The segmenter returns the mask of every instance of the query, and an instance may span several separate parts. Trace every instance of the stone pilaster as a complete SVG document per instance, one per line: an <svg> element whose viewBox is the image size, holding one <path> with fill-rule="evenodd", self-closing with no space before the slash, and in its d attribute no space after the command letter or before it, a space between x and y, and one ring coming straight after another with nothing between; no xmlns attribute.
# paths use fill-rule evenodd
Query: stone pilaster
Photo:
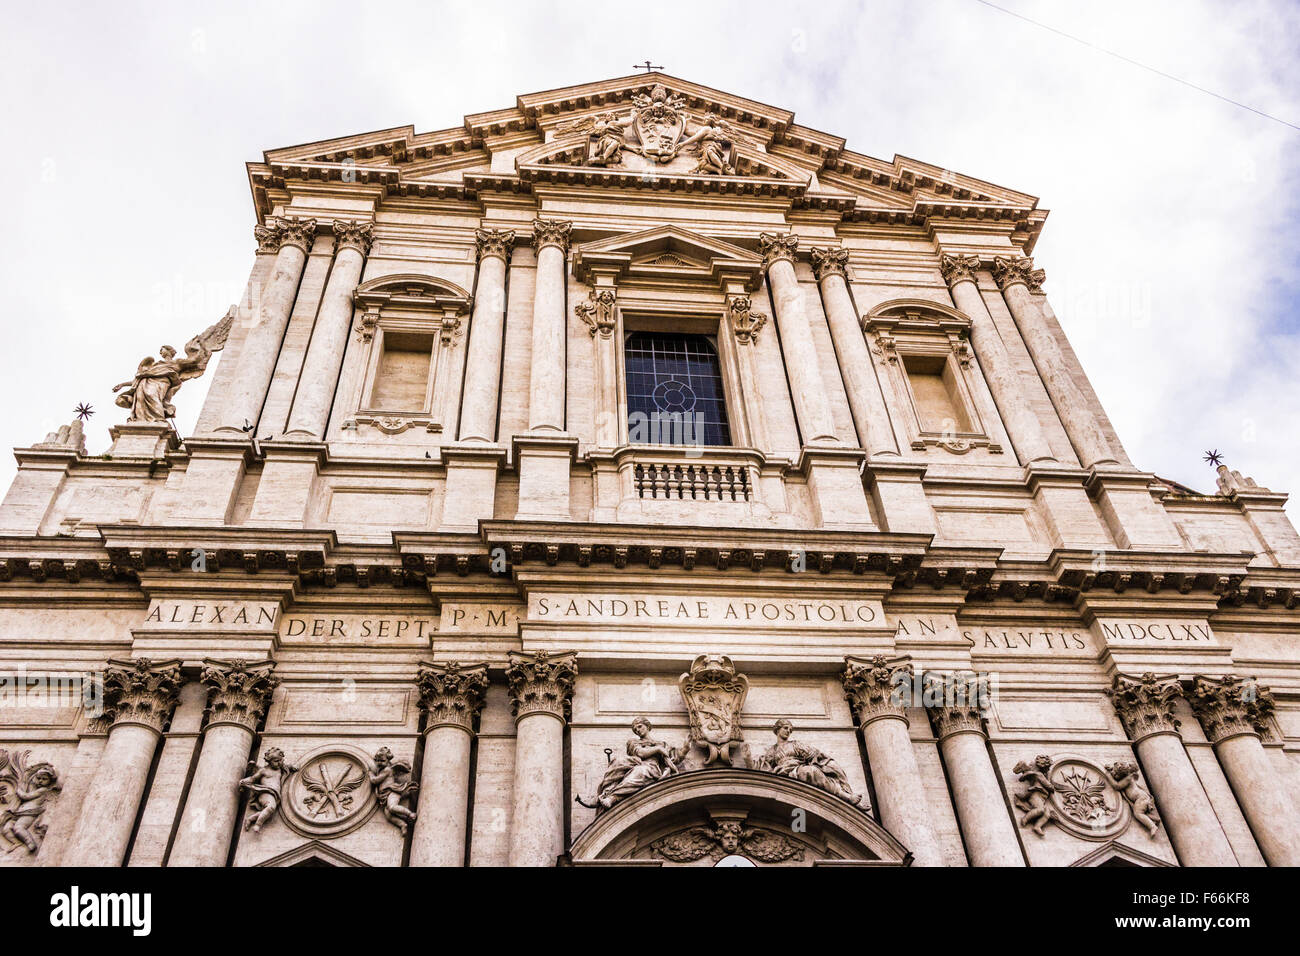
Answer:
<svg viewBox="0 0 1300 956"><path fill-rule="evenodd" d="M470 755L474 722L482 708L489 681L485 664L464 665L453 662L445 664L421 663L416 680L421 707L426 713L425 739L421 774L422 796L411 845L410 866L464 866L467 833L470 772Z"/></svg>
<svg viewBox="0 0 1300 956"><path fill-rule="evenodd" d="M563 741L577 670L577 654L572 652L551 655L544 651L529 653L511 651L507 677L516 727L516 753L513 797L514 801L508 860L511 866L553 866L564 849Z"/></svg>
<svg viewBox="0 0 1300 956"><path fill-rule="evenodd" d="M1236 865L1235 856L1182 742L1179 731L1180 721L1175 715L1175 702L1185 694L1176 676L1158 677L1150 672L1140 676L1116 675L1108 693L1131 740L1180 862L1186 866Z"/></svg>
<svg viewBox="0 0 1300 956"><path fill-rule="evenodd" d="M891 659L878 656L866 660L848 657L842 679L845 693L861 728L882 822L912 853L916 866L940 866L944 863L927 809L926 796L909 733L906 706L911 703L913 666L906 658Z"/></svg>
<svg viewBox="0 0 1300 956"><path fill-rule="evenodd" d="M182 680L178 661L155 662L141 658L132 660L109 660L103 677L104 697L112 722L96 773L88 790L74 834L63 856L63 866L119 866L123 863L159 737L173 710Z"/></svg>

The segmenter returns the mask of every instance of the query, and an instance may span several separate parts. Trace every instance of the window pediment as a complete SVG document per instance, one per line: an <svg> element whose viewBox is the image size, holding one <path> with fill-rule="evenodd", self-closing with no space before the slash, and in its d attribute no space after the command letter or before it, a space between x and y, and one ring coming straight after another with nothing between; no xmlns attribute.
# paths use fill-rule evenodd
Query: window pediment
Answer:
<svg viewBox="0 0 1300 956"><path fill-rule="evenodd" d="M756 288L761 276L762 260L756 253L722 240L704 236L675 226L666 226L602 239L578 245L573 252L574 273L582 281L591 281L594 273L599 272L616 279L637 278L650 279L671 277L680 280L693 280L721 284L728 278L743 282L748 290Z"/></svg>

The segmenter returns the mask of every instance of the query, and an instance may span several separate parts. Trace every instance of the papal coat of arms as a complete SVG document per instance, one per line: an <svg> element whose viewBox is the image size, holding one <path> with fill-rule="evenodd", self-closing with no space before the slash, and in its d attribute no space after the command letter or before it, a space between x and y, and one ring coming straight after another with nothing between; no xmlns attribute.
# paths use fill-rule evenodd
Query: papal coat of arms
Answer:
<svg viewBox="0 0 1300 956"><path fill-rule="evenodd" d="M678 95L668 93L662 85L656 85L649 95L639 94L632 97L635 108L633 115L633 125L640 143L640 154L659 163L667 163L676 156L678 143L686 127L686 117L684 113L685 99Z"/></svg>
<svg viewBox="0 0 1300 956"><path fill-rule="evenodd" d="M734 761L733 746L742 742L739 718L749 687L748 679L737 671L730 658L722 655L700 655L693 662L689 672L682 674L679 680L679 687L688 711L690 723L688 748L703 748L705 755L699 767L732 765Z"/></svg>

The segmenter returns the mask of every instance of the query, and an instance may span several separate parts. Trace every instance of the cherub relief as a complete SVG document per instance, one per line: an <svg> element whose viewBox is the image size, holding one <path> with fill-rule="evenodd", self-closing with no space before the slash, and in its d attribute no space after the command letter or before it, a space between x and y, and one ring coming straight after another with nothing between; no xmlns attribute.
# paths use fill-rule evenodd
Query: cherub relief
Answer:
<svg viewBox="0 0 1300 956"><path fill-rule="evenodd" d="M400 759L395 760L390 749L384 746L374 756L374 770L368 774L371 783L375 788L379 803L386 819L404 835L407 831L408 825L416 819L416 813L407 804L414 796L419 787L411 778L411 766L407 761Z"/></svg>
<svg viewBox="0 0 1300 956"><path fill-rule="evenodd" d="M1111 776L1119 793L1128 801L1132 808L1134 819L1153 837L1160 827L1161 821L1151 794L1141 783L1136 764L1130 761L1120 761L1106 766L1106 770Z"/></svg>
<svg viewBox="0 0 1300 956"><path fill-rule="evenodd" d="M695 827L654 841L651 845L652 852L661 858L680 863L694 862L707 856L714 861L730 855L745 855L763 862L774 863L792 859L803 860L805 848L795 840L773 832L746 827L742 821L726 820L714 823L711 827Z"/></svg>
<svg viewBox="0 0 1300 956"><path fill-rule="evenodd" d="M165 344L159 350L159 360L149 356L142 359L132 380L114 385L112 392L123 390L114 401L120 407L130 409L129 422L161 422L174 417L176 409L171 400L183 382L201 376L214 353L224 348L232 325L235 311L233 306L224 318L185 344L185 356L177 358L175 349Z"/></svg>
<svg viewBox="0 0 1300 956"><path fill-rule="evenodd" d="M239 781L239 789L250 790L251 796L244 829L259 832L274 814L280 805L284 780L299 768L286 762L284 752L276 747L270 747L263 756L263 766L255 768L253 773Z"/></svg>
<svg viewBox="0 0 1300 956"><path fill-rule="evenodd" d="M48 762L39 762L27 768L26 760L31 751L10 755L6 750L0 750L0 800L8 799L11 791L15 800L14 804L0 812L0 834L10 846L10 852L22 846L31 854L36 854L48 828L39 822L45 810L48 797L62 789L56 769Z"/></svg>
<svg viewBox="0 0 1300 956"><path fill-rule="evenodd" d="M1051 758L1045 755L1038 755L1032 765L1021 760L1012 768L1026 786L1014 798L1015 805L1024 813L1020 821L1021 827L1032 828L1037 835L1042 836L1047 825L1057 819L1057 813L1051 802L1054 786L1047 776L1052 764Z"/></svg>

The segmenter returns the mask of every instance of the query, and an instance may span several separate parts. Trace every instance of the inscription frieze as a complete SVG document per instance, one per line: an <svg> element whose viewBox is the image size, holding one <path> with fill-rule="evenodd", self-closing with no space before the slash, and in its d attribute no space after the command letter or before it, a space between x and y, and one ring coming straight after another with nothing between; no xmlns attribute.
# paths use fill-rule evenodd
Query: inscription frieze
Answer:
<svg viewBox="0 0 1300 956"><path fill-rule="evenodd" d="M236 602L155 599L147 612L142 626L147 629L164 630L269 630L274 628L279 607L275 602Z"/></svg>
<svg viewBox="0 0 1300 956"><path fill-rule="evenodd" d="M1102 638L1109 644L1145 644L1171 646L1175 644L1192 645L1218 645L1219 641L1207 622L1202 619L1099 619L1096 624Z"/></svg>
<svg viewBox="0 0 1300 956"><path fill-rule="evenodd" d="M549 622L665 626L706 625L712 627L834 628L858 628L887 626L880 601L844 599L826 599L822 600L688 595L666 595L537 593L530 596L528 618L529 622Z"/></svg>

